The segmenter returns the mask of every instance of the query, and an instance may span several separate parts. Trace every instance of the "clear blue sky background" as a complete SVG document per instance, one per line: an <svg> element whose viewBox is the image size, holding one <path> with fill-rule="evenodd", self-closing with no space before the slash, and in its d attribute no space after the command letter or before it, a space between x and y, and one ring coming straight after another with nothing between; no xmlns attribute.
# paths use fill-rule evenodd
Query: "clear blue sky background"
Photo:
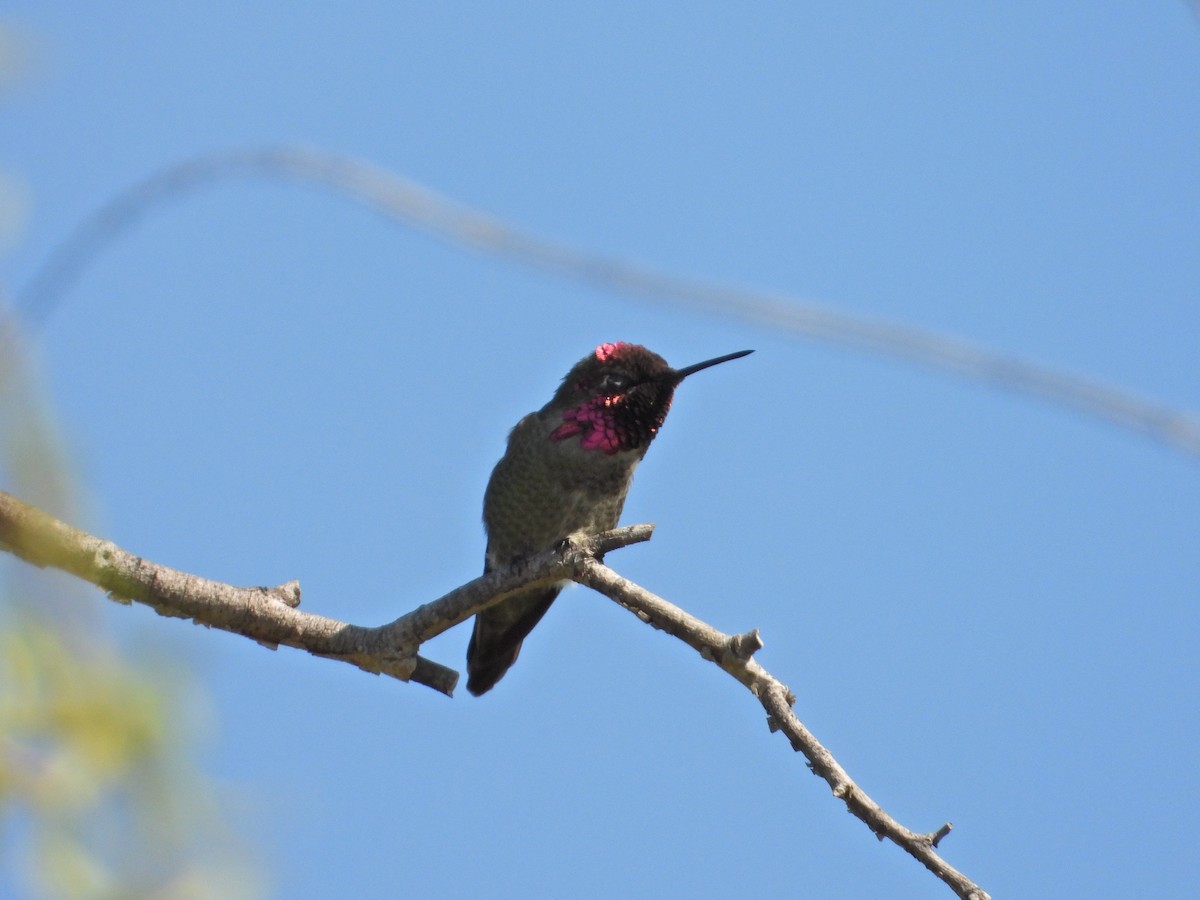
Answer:
<svg viewBox="0 0 1200 900"><path fill-rule="evenodd" d="M868 791L904 823L924 831L953 820L944 855L998 897L1196 897L1200 736L1200 460L1043 403L738 322L654 307L446 246L316 188L246 180L203 189L157 210L85 271L41 336L42 367L92 512L85 525L154 560L240 584L301 579L308 610L376 625L476 575L482 563L481 493L511 424L543 403L568 367L601 340L642 341L677 365L750 346L756 355L689 381L637 478L623 520L657 522L654 542L612 556L616 568L727 631L763 628L762 662L797 691L797 712ZM3 282L17 292L61 237L112 194L165 165L207 150L298 141L356 154L549 237L691 275L794 292L852 310L951 332L1198 410L1200 398L1200 26L1184 2L1130 3L654 5L474 4L9 4L6 16L35 43L32 73L3 99L0 169L27 189L28 220L3 249ZM235 826L262 850L276 896L779 896L924 898L950 895L925 870L845 813L734 681L599 596L574 588L558 603L494 694L451 699L321 660L115 606L107 616L128 641L186 661L209 692L214 730L197 755L230 793ZM462 627L428 645L429 656L459 666L469 636Z"/></svg>

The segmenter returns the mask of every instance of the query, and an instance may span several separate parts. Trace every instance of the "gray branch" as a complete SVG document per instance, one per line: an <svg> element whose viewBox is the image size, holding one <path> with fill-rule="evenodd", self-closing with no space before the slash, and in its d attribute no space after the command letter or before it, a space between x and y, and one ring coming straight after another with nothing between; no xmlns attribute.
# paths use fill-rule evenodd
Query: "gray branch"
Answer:
<svg viewBox="0 0 1200 900"><path fill-rule="evenodd" d="M794 694L752 658L763 645L757 629L738 635L727 635L614 572L598 561L605 553L652 537L653 525L634 525L590 537L573 538L555 549L514 563L509 569L484 575L380 627L363 627L300 611L300 586L296 580L274 587L239 587L202 578L136 556L107 541L66 524L0 490L0 547L35 566L61 569L99 587L117 602L146 604L161 615L180 618L248 637L273 649L281 644L354 665L369 672L420 683L451 696L459 673L417 654L422 643L522 589L569 579L598 590L655 627L683 641L747 687L767 710L770 729L782 731L839 799L881 839L888 838L926 866L962 898L990 900L988 894L938 856L935 848L951 827L948 823L925 835L902 826L863 791L793 713Z"/></svg>
<svg viewBox="0 0 1200 900"><path fill-rule="evenodd" d="M66 524L0 490L0 547L36 566L58 568L102 588L113 601L146 604L161 615L190 619L199 624L245 636L273 649L279 644L302 649L315 655L352 664L366 671L422 684L451 696L458 680L458 672L417 654L420 644L528 585L554 582L570 578L578 557L605 552L650 538L651 526L632 526L533 557L507 570L480 577L388 624L376 627L357 626L297 609L302 599L298 580L273 587L241 587L213 581L146 560L100 538Z"/></svg>
<svg viewBox="0 0 1200 900"><path fill-rule="evenodd" d="M763 645L757 628L742 635L727 635L613 571L593 558L581 559L573 579L605 595L655 627L683 641L739 681L757 697L767 712L769 729L785 733L794 750L804 755L811 770L828 783L835 797L843 801L851 813L865 823L879 839L889 839L918 860L964 900L990 900L986 892L940 857L935 848L951 829L949 822L930 834L917 833L900 824L854 782L827 749L808 730L792 711L796 698L788 688L752 658Z"/></svg>

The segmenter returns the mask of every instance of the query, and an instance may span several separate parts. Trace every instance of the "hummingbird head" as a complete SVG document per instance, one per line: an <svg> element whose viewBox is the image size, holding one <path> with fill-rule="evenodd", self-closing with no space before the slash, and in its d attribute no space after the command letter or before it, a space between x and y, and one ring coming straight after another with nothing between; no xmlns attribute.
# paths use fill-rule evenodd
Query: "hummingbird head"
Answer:
<svg viewBox="0 0 1200 900"><path fill-rule="evenodd" d="M662 357L640 345L619 342L602 344L572 368L549 404L550 409L561 410L562 422L549 436L553 442L579 437L579 447L612 455L624 451L639 451L643 455L665 420L677 385L689 375L708 367L747 355L753 351L746 350L713 359L677 370L670 367Z"/></svg>

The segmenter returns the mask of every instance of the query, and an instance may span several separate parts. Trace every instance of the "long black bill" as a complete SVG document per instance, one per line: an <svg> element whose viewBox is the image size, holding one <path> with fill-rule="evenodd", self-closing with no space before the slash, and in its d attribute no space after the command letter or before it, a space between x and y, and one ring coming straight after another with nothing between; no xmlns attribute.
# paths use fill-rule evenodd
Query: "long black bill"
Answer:
<svg viewBox="0 0 1200 900"><path fill-rule="evenodd" d="M751 354L754 350L743 350L691 365L681 369L675 370L666 377L677 383L695 372Z"/></svg>

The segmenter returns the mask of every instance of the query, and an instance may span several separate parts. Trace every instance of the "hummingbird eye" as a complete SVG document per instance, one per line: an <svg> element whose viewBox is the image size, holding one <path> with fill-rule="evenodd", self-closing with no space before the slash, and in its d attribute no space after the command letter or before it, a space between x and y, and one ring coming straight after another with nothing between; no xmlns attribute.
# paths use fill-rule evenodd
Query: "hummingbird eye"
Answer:
<svg viewBox="0 0 1200 900"><path fill-rule="evenodd" d="M631 383L631 379L623 374L617 373L607 373L604 377L601 383L601 388L607 392L616 393L621 393L630 387Z"/></svg>

